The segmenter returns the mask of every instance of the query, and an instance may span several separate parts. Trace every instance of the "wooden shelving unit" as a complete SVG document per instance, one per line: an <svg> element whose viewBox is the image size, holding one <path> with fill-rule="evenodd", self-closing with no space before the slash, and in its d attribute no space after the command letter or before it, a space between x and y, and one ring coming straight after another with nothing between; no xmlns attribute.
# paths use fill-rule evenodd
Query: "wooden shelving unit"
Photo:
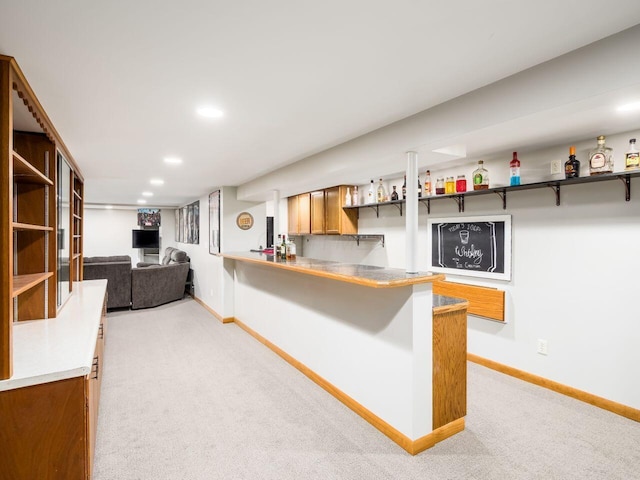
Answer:
<svg viewBox="0 0 640 480"><path fill-rule="evenodd" d="M58 152L62 152L67 159L72 171L73 199L68 200L76 209L69 229L73 239L73 252L75 259L77 279L81 279L82 247L82 210L83 180L75 163L13 57L0 55L0 153L4 157L0 163L0 204L5 214L0 222L0 250L2 257L0 261L0 380L11 378L13 372L12 339L14 322L56 317L57 311L58 254L57 177L56 172Z"/></svg>
<svg viewBox="0 0 640 480"><path fill-rule="evenodd" d="M83 193L84 188L82 180L74 173L72 180L72 208L71 212L72 224L72 240L71 263L71 277L72 281L82 281L83 277L83 244L82 240L83 236L83 217L84 213L83 208Z"/></svg>

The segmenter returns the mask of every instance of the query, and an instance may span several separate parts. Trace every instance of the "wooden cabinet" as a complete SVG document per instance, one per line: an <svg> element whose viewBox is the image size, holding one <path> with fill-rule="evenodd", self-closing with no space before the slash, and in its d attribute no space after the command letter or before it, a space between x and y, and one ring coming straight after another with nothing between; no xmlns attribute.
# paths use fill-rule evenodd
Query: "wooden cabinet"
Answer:
<svg viewBox="0 0 640 480"><path fill-rule="evenodd" d="M288 197L288 235L307 235L311 233L311 193L305 193L296 196Z"/></svg>
<svg viewBox="0 0 640 480"><path fill-rule="evenodd" d="M58 152L63 152L70 163L77 182L76 190L82 195L82 178L77 167L14 59L0 54L0 153L3 157L0 163L0 204L4 213L0 218L0 344L0 380L10 378L12 374L12 331L14 322L19 321L52 318L57 315L58 251L60 232L57 223L57 188L56 161ZM81 273L82 235L81 212L77 219L63 230L74 239L72 247L77 257L76 272ZM80 201L78 212L83 208Z"/></svg>
<svg viewBox="0 0 640 480"><path fill-rule="evenodd" d="M72 281L83 281L83 225L84 205L83 198L84 186L82 181L78 176L76 172L72 172L72 201L71 206L72 224L71 228L72 236L71 267L71 277Z"/></svg>
<svg viewBox="0 0 640 480"><path fill-rule="evenodd" d="M288 209L289 235L322 234L345 235L358 233L358 211L354 209L344 209L342 205L347 192L347 186L336 186L325 190L302 194L288 198Z"/></svg>
<svg viewBox="0 0 640 480"><path fill-rule="evenodd" d="M353 210L347 210L343 209L343 205L347 192L347 186L337 186L325 190L325 227L327 234L358 234L358 228L357 226L358 222L357 211Z"/></svg>
<svg viewBox="0 0 640 480"><path fill-rule="evenodd" d="M325 234L325 193L324 190L311 192L311 207L310 211L311 225L311 234Z"/></svg>
<svg viewBox="0 0 640 480"><path fill-rule="evenodd" d="M98 406L103 370L103 357L106 326L106 303L105 299L94 351L93 363L90 374L8 390L0 391L0 416L2 423L0 430L0 480L90 480L92 473L98 415Z"/></svg>

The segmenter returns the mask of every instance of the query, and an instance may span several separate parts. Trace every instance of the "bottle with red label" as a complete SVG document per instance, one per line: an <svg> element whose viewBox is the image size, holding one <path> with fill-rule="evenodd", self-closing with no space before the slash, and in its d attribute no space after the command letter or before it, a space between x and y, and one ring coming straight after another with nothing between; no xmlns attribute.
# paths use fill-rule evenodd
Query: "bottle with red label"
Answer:
<svg viewBox="0 0 640 480"><path fill-rule="evenodd" d="M510 186L515 186L520 185L520 162L517 156L517 152L513 152L513 156L510 165Z"/></svg>

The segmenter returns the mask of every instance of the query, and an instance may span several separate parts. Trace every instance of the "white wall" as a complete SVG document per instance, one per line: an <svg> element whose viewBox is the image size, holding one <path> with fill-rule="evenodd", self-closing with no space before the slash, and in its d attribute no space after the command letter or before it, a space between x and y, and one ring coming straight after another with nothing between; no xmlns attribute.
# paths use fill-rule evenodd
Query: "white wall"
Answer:
<svg viewBox="0 0 640 480"><path fill-rule="evenodd" d="M195 296L220 315L224 317L233 316L232 292L228 280L229 273L225 268L225 262L223 258L209 253L209 208L208 195L200 198L200 244L188 244L175 242L175 237L165 246L174 246L187 252L191 260L195 292ZM248 202L238 201L236 197L236 189L232 187L221 187L221 248L222 254L237 251L247 251L266 244L266 207L265 203ZM240 212L248 212L254 217L254 226L248 230L241 230L236 224L236 218Z"/></svg>
<svg viewBox="0 0 640 480"><path fill-rule="evenodd" d="M640 178L631 180L631 202L625 202L623 184L616 180L601 183L566 186L561 189L561 206L555 206L554 192L548 188L508 193L506 210L502 210L502 200L496 195L466 197L465 213L458 213L457 203L447 198L431 202L431 218L505 214L512 215L512 281L504 281L447 275L450 280L499 288L506 291L506 324L469 315L468 352L640 409L640 389L632 379L637 377L636 369L640 362L640 318L634 293L637 273L640 269L640 257L635 252L640 233ZM305 256L400 268L404 267L404 220L395 206L380 207L380 219L371 208L360 208L359 233L385 233L386 246L362 242L359 248L353 240L326 236L304 237ZM521 154L523 184L549 178L550 160L557 158L568 159L568 144ZM624 168L623 159L630 137L640 138L640 130L606 137L608 145L613 147L617 171ZM489 158L484 162L495 184L507 184L510 152L505 152L501 159ZM428 270L427 233L427 208L419 205L419 269ZM577 143L577 157L581 162L583 177L588 171L587 151L597 143L593 140ZM475 164L464 164L457 168L432 173L432 177L466 173L468 180ZM537 353L537 339L547 339L549 352L547 357Z"/></svg>
<svg viewBox="0 0 640 480"><path fill-rule="evenodd" d="M84 257L96 256L129 255L134 266L138 261L142 261L140 249L132 249L132 237L131 230L140 228L137 224L137 209L123 209L115 208L111 209L97 208L85 208L83 217L84 225ZM161 210L160 240L161 254L165 246L170 245L173 240L174 218L172 210Z"/></svg>

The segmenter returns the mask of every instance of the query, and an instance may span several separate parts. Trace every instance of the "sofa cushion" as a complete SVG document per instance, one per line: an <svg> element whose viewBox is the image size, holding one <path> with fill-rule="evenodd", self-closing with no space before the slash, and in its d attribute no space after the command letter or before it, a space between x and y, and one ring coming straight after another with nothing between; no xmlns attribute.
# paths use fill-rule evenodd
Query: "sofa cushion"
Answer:
<svg viewBox="0 0 640 480"><path fill-rule="evenodd" d="M108 263L123 262L127 262L131 263L131 257L127 255L122 255L118 256L105 256L83 257L83 263Z"/></svg>
<svg viewBox="0 0 640 480"><path fill-rule="evenodd" d="M171 259L171 255L174 250L177 250L173 247L167 247L165 251L165 253L161 262L162 265L166 265L170 264Z"/></svg>
<svg viewBox="0 0 640 480"><path fill-rule="evenodd" d="M185 263L189 261L189 257L187 256L186 252L176 249L175 248L171 254L171 259L170 263Z"/></svg>

